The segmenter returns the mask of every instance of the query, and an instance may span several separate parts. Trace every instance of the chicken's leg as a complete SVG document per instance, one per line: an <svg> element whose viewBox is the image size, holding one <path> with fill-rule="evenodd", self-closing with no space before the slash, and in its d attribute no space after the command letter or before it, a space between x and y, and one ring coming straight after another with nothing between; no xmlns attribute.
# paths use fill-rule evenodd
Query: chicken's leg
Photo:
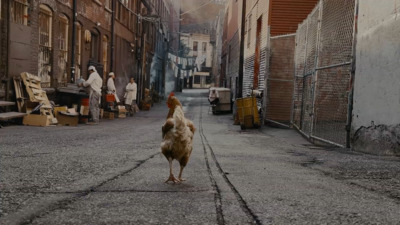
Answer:
<svg viewBox="0 0 400 225"><path fill-rule="evenodd" d="M186 180L182 178L182 174L184 167L185 166L180 166L180 170L178 178L179 181L186 181Z"/></svg>
<svg viewBox="0 0 400 225"><path fill-rule="evenodd" d="M170 181L172 181L174 183L179 183L180 181L180 180L175 178L172 172L172 163L173 159L172 158L168 158L169 162L170 169L170 173L169 178L164 182L166 183Z"/></svg>

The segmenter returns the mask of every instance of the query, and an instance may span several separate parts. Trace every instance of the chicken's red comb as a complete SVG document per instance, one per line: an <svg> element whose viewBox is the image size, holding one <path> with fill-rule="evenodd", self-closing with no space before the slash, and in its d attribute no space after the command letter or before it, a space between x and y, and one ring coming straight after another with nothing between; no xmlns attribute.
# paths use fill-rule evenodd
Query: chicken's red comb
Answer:
<svg viewBox="0 0 400 225"><path fill-rule="evenodd" d="M169 96L170 97L175 96L174 92L171 92Z"/></svg>

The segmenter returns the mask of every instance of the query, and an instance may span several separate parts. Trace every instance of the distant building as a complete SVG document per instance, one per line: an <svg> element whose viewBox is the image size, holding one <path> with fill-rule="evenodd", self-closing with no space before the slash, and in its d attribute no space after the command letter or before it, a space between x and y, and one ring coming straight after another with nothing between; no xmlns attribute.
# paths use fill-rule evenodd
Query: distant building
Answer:
<svg viewBox="0 0 400 225"><path fill-rule="evenodd" d="M186 46L189 50L187 55L183 56L182 69L183 70L182 74L184 79L186 79L186 87L201 88L206 88L210 87L211 81L211 73L213 47L210 42L210 35L197 33L190 34L181 34L181 45Z"/></svg>

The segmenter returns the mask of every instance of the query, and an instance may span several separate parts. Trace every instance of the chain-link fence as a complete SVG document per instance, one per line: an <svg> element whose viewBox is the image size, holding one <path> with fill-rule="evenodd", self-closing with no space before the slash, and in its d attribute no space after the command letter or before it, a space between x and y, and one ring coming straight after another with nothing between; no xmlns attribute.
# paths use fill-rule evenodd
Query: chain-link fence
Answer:
<svg viewBox="0 0 400 225"><path fill-rule="evenodd" d="M348 117L349 97L353 53L355 18L355 10L356 0L321 0L320 2L304 22L299 25L296 36L295 73L293 108L292 123L295 127L311 138L342 146L346 145Z"/></svg>

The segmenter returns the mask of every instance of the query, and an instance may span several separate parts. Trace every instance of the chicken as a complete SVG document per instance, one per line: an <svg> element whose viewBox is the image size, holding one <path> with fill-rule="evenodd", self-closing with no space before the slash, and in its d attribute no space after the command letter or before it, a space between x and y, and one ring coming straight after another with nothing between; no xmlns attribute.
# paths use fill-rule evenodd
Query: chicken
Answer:
<svg viewBox="0 0 400 225"><path fill-rule="evenodd" d="M193 122L189 120L184 117L184 113L180 102L173 94L169 96L167 103L170 110L165 123L162 128L163 138L161 145L161 151L166 158L169 162L170 172L169 178L165 181L166 183L170 181L177 183L185 180L182 177L182 173L184 168L187 164L189 160L192 150L192 144L195 128ZM178 161L180 165L180 170L178 178L175 178L172 172L172 162L174 159Z"/></svg>

